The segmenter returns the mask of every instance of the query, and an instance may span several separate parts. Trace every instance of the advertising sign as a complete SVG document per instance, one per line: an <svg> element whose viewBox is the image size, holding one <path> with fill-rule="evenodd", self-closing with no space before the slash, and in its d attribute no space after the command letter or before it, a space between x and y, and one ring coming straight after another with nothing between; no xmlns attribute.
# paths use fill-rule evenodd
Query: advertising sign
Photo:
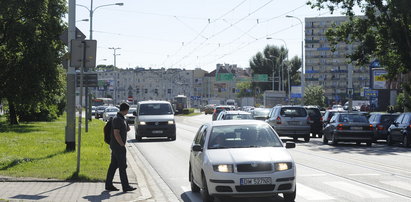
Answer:
<svg viewBox="0 0 411 202"><path fill-rule="evenodd" d="M373 81L373 89L386 89L386 79L384 75L388 74L387 73L386 70L382 69L373 69L372 77Z"/></svg>
<svg viewBox="0 0 411 202"><path fill-rule="evenodd" d="M302 87L300 86L291 86L291 92L290 97L293 98L302 98Z"/></svg>

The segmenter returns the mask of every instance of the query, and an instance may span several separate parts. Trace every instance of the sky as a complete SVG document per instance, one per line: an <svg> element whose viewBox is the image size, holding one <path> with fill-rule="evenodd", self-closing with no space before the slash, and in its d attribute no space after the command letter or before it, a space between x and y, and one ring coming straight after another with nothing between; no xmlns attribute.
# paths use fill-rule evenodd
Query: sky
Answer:
<svg viewBox="0 0 411 202"><path fill-rule="evenodd" d="M116 51L116 66L120 68L132 68L136 67L153 68L173 68L190 69L201 68L207 71L213 71L218 63L236 64L243 68L249 67L249 61L256 53L263 50L266 45L286 45L289 51L289 58L297 55L301 58L301 46L302 34L301 25L297 19L284 17L290 15L297 17L303 21L305 17L331 16L327 10L312 9L306 5L306 0L116 0L93 0L93 39L97 41L97 65L114 65L114 52L111 48L121 48ZM89 38L90 24L82 19L89 19L89 11L84 7L76 6L76 26ZM90 8L90 0L77 0L75 3ZM124 3L124 6L111 6L95 7L115 3Z"/></svg>

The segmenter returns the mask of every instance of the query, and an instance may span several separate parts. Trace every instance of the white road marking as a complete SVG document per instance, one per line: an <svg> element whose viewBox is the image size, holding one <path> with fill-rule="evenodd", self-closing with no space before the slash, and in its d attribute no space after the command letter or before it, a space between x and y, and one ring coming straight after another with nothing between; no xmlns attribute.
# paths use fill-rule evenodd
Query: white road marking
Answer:
<svg viewBox="0 0 411 202"><path fill-rule="evenodd" d="M184 192L191 192L191 188L187 186L181 186L181 188L183 191Z"/></svg>
<svg viewBox="0 0 411 202"><path fill-rule="evenodd" d="M356 174L348 174L346 175L353 176L379 176L382 174L370 173L358 173Z"/></svg>
<svg viewBox="0 0 411 202"><path fill-rule="evenodd" d="M326 200L332 200L336 198L334 198L324 193L311 188L306 186L299 183L297 183L297 195L302 197L307 200L313 201Z"/></svg>
<svg viewBox="0 0 411 202"><path fill-rule="evenodd" d="M396 187L402 189L406 190L411 191L411 183L399 181L381 181L381 183L382 183Z"/></svg>
<svg viewBox="0 0 411 202"><path fill-rule="evenodd" d="M374 198L372 199L381 198L389 198L389 196L379 193L381 192L374 191L370 189L362 187L352 183L350 183L339 181L335 181L337 182L325 182L323 183L333 187L357 196L363 198Z"/></svg>
<svg viewBox="0 0 411 202"><path fill-rule="evenodd" d="M327 174L304 174L300 175L297 175L297 177L316 177L327 176Z"/></svg>

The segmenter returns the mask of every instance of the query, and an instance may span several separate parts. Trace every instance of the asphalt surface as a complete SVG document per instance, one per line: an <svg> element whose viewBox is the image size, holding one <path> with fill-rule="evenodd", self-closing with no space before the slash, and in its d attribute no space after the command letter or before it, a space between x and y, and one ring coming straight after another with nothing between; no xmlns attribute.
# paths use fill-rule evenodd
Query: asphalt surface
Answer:
<svg viewBox="0 0 411 202"><path fill-rule="evenodd" d="M296 201L374 201L378 202L395 201L411 201L411 148L404 148L399 145L389 147L383 143L377 143L368 148L365 144L359 145L352 143L343 143L336 146L328 145L323 145L321 139L313 137L309 143L298 141L295 149L289 149L297 165L297 196ZM158 176L156 180L162 183L163 188L170 189L180 201L194 202L201 201L200 193L192 193L188 179L188 168L190 145L200 125L211 120L211 115L200 115L192 117L176 116L177 130L177 141L169 141L160 138L150 139L145 139L141 142L130 141L146 161L153 174ZM266 198L227 199L223 201L260 201L264 202L283 201L282 195ZM134 139L134 127L129 133L129 138ZM285 141L293 141L287 138L281 138Z"/></svg>

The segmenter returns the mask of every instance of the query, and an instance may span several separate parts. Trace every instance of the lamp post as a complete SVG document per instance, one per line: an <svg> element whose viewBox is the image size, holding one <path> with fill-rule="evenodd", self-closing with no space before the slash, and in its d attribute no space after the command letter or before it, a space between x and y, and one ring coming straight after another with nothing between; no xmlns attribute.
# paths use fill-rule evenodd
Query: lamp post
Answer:
<svg viewBox="0 0 411 202"><path fill-rule="evenodd" d="M301 65L301 78L302 100L302 104L304 104L304 89L305 85L304 68L304 25L302 21L302 20L297 17L289 15L286 15L287 18L292 18L296 19L300 22L301 26L301 60L302 64Z"/></svg>
<svg viewBox="0 0 411 202"><path fill-rule="evenodd" d="M273 81L272 82L272 90L275 91L275 87L274 89L275 85L275 68L274 61L270 59L265 58L265 60L270 61L271 62L273 67L272 74Z"/></svg>
<svg viewBox="0 0 411 202"><path fill-rule="evenodd" d="M291 86L290 79L290 73L288 65L287 67L287 72L288 76L287 81L288 79L287 83L288 81L288 99L290 103ZM285 40L278 38L267 37L266 39L269 40L273 39L274 40L279 40L283 42L287 51L286 59L288 62L288 51L287 42L286 44Z"/></svg>

